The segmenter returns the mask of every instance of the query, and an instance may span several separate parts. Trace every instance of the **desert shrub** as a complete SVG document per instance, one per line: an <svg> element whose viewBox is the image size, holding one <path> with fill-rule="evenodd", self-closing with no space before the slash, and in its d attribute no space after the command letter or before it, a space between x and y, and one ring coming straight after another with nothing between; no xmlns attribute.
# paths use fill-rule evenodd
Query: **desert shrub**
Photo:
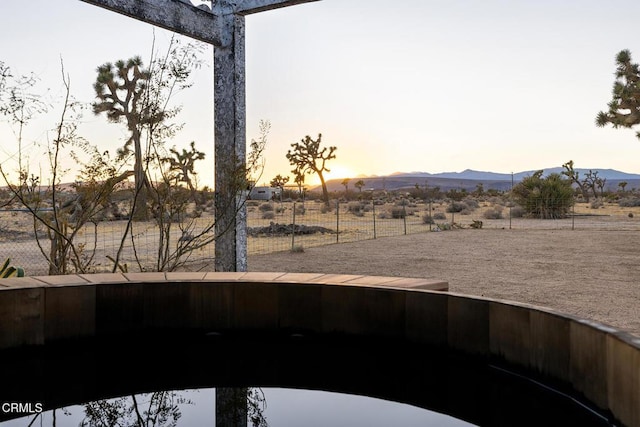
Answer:
<svg viewBox="0 0 640 427"><path fill-rule="evenodd" d="M433 219L436 220L446 220L447 218L445 214L441 212L437 212L433 214Z"/></svg>
<svg viewBox="0 0 640 427"><path fill-rule="evenodd" d="M635 215L631 212L629 212L628 215L629 218L633 218L634 216Z"/></svg>
<svg viewBox="0 0 640 427"><path fill-rule="evenodd" d="M496 196L495 196L488 198L489 203L493 205L498 205L503 206L505 203L504 199L500 197Z"/></svg>
<svg viewBox="0 0 640 427"><path fill-rule="evenodd" d="M357 202L349 202L347 206L347 211L357 216L363 216L364 214L364 205L360 202L355 201Z"/></svg>
<svg viewBox="0 0 640 427"><path fill-rule="evenodd" d="M258 200L247 200L246 204L251 207L255 207L259 206L261 202ZM213 205L213 201L210 201L211 205Z"/></svg>
<svg viewBox="0 0 640 427"><path fill-rule="evenodd" d="M279 214L281 214L285 212L286 208L283 206L277 206L279 207L275 208L275 212Z"/></svg>
<svg viewBox="0 0 640 427"><path fill-rule="evenodd" d="M462 215L469 215L471 214L473 210L467 209L469 208L464 208L463 210L459 212L461 216Z"/></svg>
<svg viewBox="0 0 640 427"><path fill-rule="evenodd" d="M295 214L298 215L303 215L306 213L306 209L304 205L298 204L300 205L295 205Z"/></svg>
<svg viewBox="0 0 640 427"><path fill-rule="evenodd" d="M390 213L392 218L397 219L401 219L406 217L407 212L404 208L403 206L395 206L391 208Z"/></svg>
<svg viewBox="0 0 640 427"><path fill-rule="evenodd" d="M268 203L263 203L259 206L259 210L262 212L267 212L274 211L274 207L272 204Z"/></svg>
<svg viewBox="0 0 640 427"><path fill-rule="evenodd" d="M409 205L409 201L406 199L402 199L395 202L395 206L407 206Z"/></svg>
<svg viewBox="0 0 640 427"><path fill-rule="evenodd" d="M274 219L275 217L275 213L272 211L267 211L262 213L262 219Z"/></svg>
<svg viewBox="0 0 640 427"><path fill-rule="evenodd" d="M620 193L612 193L608 192L602 195L605 199L605 201L612 203L616 202L617 203L622 197Z"/></svg>
<svg viewBox="0 0 640 427"><path fill-rule="evenodd" d="M602 208L604 205L604 201L603 203L602 199L596 199L590 202L590 207L591 209L595 209Z"/></svg>
<svg viewBox="0 0 640 427"><path fill-rule="evenodd" d="M531 176L525 178L513 188L512 192L515 202L524 208L526 213L532 217L542 219L555 219L565 217L574 201L573 196L574 192L570 180L563 178L561 174L553 173L546 177L542 177L543 171L539 170Z"/></svg>
<svg viewBox="0 0 640 427"><path fill-rule="evenodd" d="M483 217L486 219L502 219L503 217L503 212L502 207L498 206L493 207L487 210L483 213Z"/></svg>
<svg viewBox="0 0 640 427"><path fill-rule="evenodd" d="M377 214L377 218L382 219L388 219L392 216L387 212L383 211L378 213Z"/></svg>
<svg viewBox="0 0 640 427"><path fill-rule="evenodd" d="M472 211L473 210L477 209L479 207L479 203L476 199L469 197L468 197L464 199L464 203L466 204L468 209Z"/></svg>
<svg viewBox="0 0 640 427"><path fill-rule="evenodd" d="M435 224L434 218L431 216L433 215L425 214L422 216L422 220L423 224Z"/></svg>
<svg viewBox="0 0 640 427"><path fill-rule="evenodd" d="M304 252L304 248L302 245L298 244L299 245L294 245L291 250L291 252L296 253L302 253Z"/></svg>
<svg viewBox="0 0 640 427"><path fill-rule="evenodd" d="M467 206L466 203L457 201L452 201L446 209L446 212L451 213L455 213L462 212L465 208L466 210Z"/></svg>
<svg viewBox="0 0 640 427"><path fill-rule="evenodd" d="M451 199L449 200L459 201L463 200L468 194L467 190L465 189L451 189L445 193L447 198Z"/></svg>
<svg viewBox="0 0 640 427"><path fill-rule="evenodd" d="M525 209L520 206L515 206L511 208L510 213L510 214L512 218L522 218L525 214Z"/></svg>
<svg viewBox="0 0 640 427"><path fill-rule="evenodd" d="M328 213L332 211L332 207L325 204L323 204L320 209L320 211L323 215L324 214Z"/></svg>
<svg viewBox="0 0 640 427"><path fill-rule="evenodd" d="M620 207L636 207L640 206L640 198L634 197L628 197L630 198L625 198L620 200L618 203Z"/></svg>

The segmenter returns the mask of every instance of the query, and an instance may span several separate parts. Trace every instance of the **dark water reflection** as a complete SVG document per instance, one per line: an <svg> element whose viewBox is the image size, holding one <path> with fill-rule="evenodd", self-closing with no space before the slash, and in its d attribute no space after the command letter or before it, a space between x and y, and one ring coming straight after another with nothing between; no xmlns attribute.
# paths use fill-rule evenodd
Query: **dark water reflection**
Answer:
<svg viewBox="0 0 640 427"><path fill-rule="evenodd" d="M127 414L127 422L96 422L92 425L215 426L216 405L212 390L254 387L264 390L266 403L265 416L270 427L293 426L463 425L452 418L483 426L608 426L607 416L584 408L563 384L549 384L564 392L558 393L529 380L496 368L491 361L455 354L443 348L430 348L409 343L399 338L364 337L306 334L301 331L274 334L230 331L166 331L155 333L129 334L50 344L45 346L0 352L0 402L39 402L47 412L55 409L56 422L37 420L34 425L81 425L83 410L73 422L62 424L69 408L81 407L85 403L126 396L114 404L110 412ZM152 393L164 390L190 390L181 392L165 392L157 402L155 423L136 423L149 405ZM0 414L0 421L16 418L15 414ZM449 415L444 418L430 419L436 415L429 411ZM131 396L140 396L137 408Z"/></svg>
<svg viewBox="0 0 640 427"><path fill-rule="evenodd" d="M288 426L325 427L329 426L372 427L402 426L409 427L461 427L473 425L449 416L404 404L361 396L319 391L275 388L264 388L256 392L264 396L265 405L261 407L264 423L253 424L249 419L247 426L275 427ZM21 427L30 425L57 427L80 426L176 426L216 426L216 389L202 389L143 394L62 408L40 414L0 423L4 427ZM137 419L136 408L142 413L152 408L151 413ZM116 411L120 416L114 417Z"/></svg>

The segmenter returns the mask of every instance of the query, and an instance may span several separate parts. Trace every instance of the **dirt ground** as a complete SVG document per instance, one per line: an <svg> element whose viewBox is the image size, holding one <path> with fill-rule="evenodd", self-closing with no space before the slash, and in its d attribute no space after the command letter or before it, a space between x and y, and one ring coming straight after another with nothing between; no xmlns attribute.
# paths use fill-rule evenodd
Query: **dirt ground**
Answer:
<svg viewBox="0 0 640 427"><path fill-rule="evenodd" d="M451 231L426 233L309 248L301 253L284 252L249 256L249 271L319 272L431 278L449 281L450 292L522 302L555 309L570 314L594 320L640 335L640 247L640 232L608 230L550 230L466 229Z"/></svg>

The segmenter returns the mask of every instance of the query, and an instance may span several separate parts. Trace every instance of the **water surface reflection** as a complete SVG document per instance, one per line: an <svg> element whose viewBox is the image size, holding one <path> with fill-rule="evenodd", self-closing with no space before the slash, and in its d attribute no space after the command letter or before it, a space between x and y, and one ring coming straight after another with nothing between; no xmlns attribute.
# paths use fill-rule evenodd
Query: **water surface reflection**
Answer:
<svg viewBox="0 0 640 427"><path fill-rule="evenodd" d="M308 426L445 425L456 422L449 417L430 420L432 410L482 426L610 426L609 415L592 411L563 383L540 384L517 372L510 372L481 357L472 357L446 349L423 346L395 337L371 337L336 334L269 333L224 331L220 333L193 331L166 331L120 334L0 351L0 402L40 403L44 409L61 408L47 414L48 418L31 416L5 425L76 426L80 425L113 426L184 426L199 425L218 426L216 396L205 390L240 388L251 392L251 386L262 387L265 402L256 401L269 426L303 425ZM108 404L93 405L87 414L85 402L108 400L126 395ZM248 404L244 418L261 423ZM0 412L0 419L8 420L21 415ZM149 393L158 390L191 390L178 392Z"/></svg>
<svg viewBox="0 0 640 427"><path fill-rule="evenodd" d="M247 427L276 427L289 426L322 427L330 426L335 427L375 427L379 426L416 427L461 427L474 425L446 415L404 404L362 396L322 391L278 388L238 389L248 397ZM243 425L242 422L222 425L216 403L216 388L146 393L103 400L58 409L1 423L2 427L45 426L57 427L80 426L146 426L167 427L190 426L216 426Z"/></svg>

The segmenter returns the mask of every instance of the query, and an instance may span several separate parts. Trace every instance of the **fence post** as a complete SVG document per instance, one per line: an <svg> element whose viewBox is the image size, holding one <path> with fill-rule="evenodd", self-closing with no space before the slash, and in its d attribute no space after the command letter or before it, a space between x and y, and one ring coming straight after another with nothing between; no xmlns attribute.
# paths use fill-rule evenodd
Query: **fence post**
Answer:
<svg viewBox="0 0 640 427"><path fill-rule="evenodd" d="M575 200L572 206L572 230L575 230Z"/></svg>
<svg viewBox="0 0 640 427"><path fill-rule="evenodd" d="M294 251L295 249L295 239L296 209L296 202L293 202L292 224L291 245L291 250Z"/></svg>
<svg viewBox="0 0 640 427"><path fill-rule="evenodd" d="M376 227L376 221L375 204L373 200L371 201L372 205L373 224L373 239L375 239L377 238Z"/></svg>
<svg viewBox="0 0 640 427"><path fill-rule="evenodd" d="M339 243L339 204L339 200L336 200L336 243Z"/></svg>
<svg viewBox="0 0 640 427"><path fill-rule="evenodd" d="M511 231L512 227L512 217L513 197L514 177L513 171L511 174L511 186L509 194L509 228Z"/></svg>
<svg viewBox="0 0 640 427"><path fill-rule="evenodd" d="M432 211L432 202L433 201L429 200L429 211L428 216L431 220L429 222L429 231L432 231L433 216Z"/></svg>
<svg viewBox="0 0 640 427"><path fill-rule="evenodd" d="M510 203L509 210L509 228L511 231L512 227L512 203Z"/></svg>
<svg viewBox="0 0 640 427"><path fill-rule="evenodd" d="M404 235L407 235L407 228L406 215L407 217L406 208L406 199L403 199L403 205L402 203L403 213L404 232Z"/></svg>

